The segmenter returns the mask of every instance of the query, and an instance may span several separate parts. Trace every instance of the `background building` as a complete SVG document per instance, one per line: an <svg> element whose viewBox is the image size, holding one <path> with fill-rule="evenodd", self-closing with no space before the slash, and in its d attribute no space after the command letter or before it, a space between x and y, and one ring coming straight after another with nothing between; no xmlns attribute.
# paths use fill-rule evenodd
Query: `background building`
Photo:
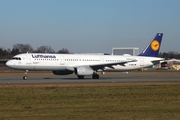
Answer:
<svg viewBox="0 0 180 120"><path fill-rule="evenodd" d="M124 48L112 48L112 55L118 55L129 54L134 56L139 54L139 48L133 47L126 47Z"/></svg>

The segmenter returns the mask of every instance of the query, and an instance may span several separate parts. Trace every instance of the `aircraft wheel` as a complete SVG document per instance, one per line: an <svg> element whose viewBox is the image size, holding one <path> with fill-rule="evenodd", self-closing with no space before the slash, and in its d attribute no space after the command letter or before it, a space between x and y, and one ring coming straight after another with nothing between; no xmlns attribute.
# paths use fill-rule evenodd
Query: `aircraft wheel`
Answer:
<svg viewBox="0 0 180 120"><path fill-rule="evenodd" d="M23 78L24 80L28 80L26 79L29 77L25 76Z"/></svg>
<svg viewBox="0 0 180 120"><path fill-rule="evenodd" d="M94 79L99 79L99 75L97 74L93 74L92 77Z"/></svg>
<svg viewBox="0 0 180 120"><path fill-rule="evenodd" d="M99 79L99 75L97 73L96 79Z"/></svg>
<svg viewBox="0 0 180 120"><path fill-rule="evenodd" d="M83 76L78 76L78 79L83 79L85 77Z"/></svg>

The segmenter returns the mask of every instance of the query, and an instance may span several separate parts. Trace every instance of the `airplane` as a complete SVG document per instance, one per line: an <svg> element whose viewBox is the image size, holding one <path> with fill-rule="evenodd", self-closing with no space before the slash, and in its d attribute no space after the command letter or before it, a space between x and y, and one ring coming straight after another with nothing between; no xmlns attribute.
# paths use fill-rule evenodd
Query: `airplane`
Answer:
<svg viewBox="0 0 180 120"><path fill-rule="evenodd" d="M75 73L79 79L83 79L85 75L86 76L92 76L93 79L99 79L99 77L98 72L113 71L126 71L135 70L147 67L152 66L159 63L164 60L163 58L159 58L158 55L160 49L162 37L163 37L163 33L158 33L155 37L147 46L138 56L114 55L102 55L80 54L64 54L32 53L24 53L16 55L6 62L6 66L13 69L24 70L25 70L25 76L23 76L24 81L25 80L29 77L27 77L28 70L41 70L52 71L54 75L66 75Z"/></svg>

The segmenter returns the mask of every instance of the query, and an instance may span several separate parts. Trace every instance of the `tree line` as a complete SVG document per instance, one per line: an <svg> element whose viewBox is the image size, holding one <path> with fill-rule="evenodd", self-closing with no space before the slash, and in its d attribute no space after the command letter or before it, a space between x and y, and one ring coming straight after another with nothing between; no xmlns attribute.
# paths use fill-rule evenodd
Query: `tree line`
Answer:
<svg viewBox="0 0 180 120"><path fill-rule="evenodd" d="M69 50L64 48L60 49L61 50L56 51L49 46L41 46L36 49L32 49L34 48L30 45L28 44L14 44L12 49L7 48L9 49L0 48L0 59L9 59L13 56L21 53L28 53L26 52L32 53L30 52L37 53L57 53L66 54L70 54Z"/></svg>
<svg viewBox="0 0 180 120"><path fill-rule="evenodd" d="M64 48L61 49L57 51L53 50L50 46L41 46L36 49L34 49L28 44L14 44L12 49L7 48L9 49L0 48L0 59L8 59L12 58L12 56L22 53L28 53L26 52L32 53L30 52L39 53L57 53L66 54L70 54L69 50ZM170 52L161 52L159 53L159 57L167 59L173 59L171 58L180 59L180 53L172 51L168 51Z"/></svg>
<svg viewBox="0 0 180 120"><path fill-rule="evenodd" d="M172 51L168 51L170 52L160 52L158 56L162 58L165 58L166 60L170 59L174 59L172 58L176 59L180 59L180 53Z"/></svg>

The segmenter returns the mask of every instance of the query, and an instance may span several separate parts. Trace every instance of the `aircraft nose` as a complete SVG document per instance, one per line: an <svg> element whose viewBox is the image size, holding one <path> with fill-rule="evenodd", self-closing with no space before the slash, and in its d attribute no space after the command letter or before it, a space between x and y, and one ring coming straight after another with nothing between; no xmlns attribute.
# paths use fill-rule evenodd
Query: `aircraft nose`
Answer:
<svg viewBox="0 0 180 120"><path fill-rule="evenodd" d="M7 61L6 64L6 66L11 68L13 64L12 61Z"/></svg>
<svg viewBox="0 0 180 120"><path fill-rule="evenodd" d="M9 67L9 61L8 61L5 63L7 67L8 65Z"/></svg>

